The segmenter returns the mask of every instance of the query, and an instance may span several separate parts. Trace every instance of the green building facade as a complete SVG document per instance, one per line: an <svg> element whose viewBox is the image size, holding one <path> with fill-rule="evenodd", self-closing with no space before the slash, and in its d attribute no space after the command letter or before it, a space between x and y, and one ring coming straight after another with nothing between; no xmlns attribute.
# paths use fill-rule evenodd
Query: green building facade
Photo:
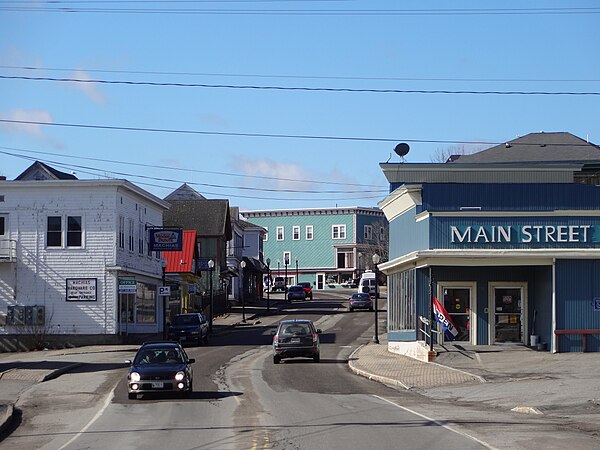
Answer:
<svg viewBox="0 0 600 450"><path fill-rule="evenodd" d="M358 278L364 270L370 269L371 255L376 252L387 257L388 227L387 221L380 208L343 207L334 208L317 208L293 210L266 210L241 212L245 218L266 229L268 233L264 242L264 261L270 260L271 276L286 276L286 259L287 263L287 284L291 285L300 282L310 282L314 289L322 289L328 284L341 284L353 278Z"/></svg>

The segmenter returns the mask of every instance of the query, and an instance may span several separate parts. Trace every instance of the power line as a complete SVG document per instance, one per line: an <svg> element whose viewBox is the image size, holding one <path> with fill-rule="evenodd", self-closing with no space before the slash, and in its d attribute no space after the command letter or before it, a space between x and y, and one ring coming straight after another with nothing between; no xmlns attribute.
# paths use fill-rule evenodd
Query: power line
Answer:
<svg viewBox="0 0 600 450"><path fill-rule="evenodd" d="M66 155L50 152L46 152L0 146L1 149L54 156L109 163L157 169L162 169L185 172L209 174L223 176L227 176L260 180L281 181L299 183L334 185L370 187L380 188L380 185L369 185L356 183L312 180L265 176L241 174L226 172L212 171L184 168L171 167L162 165L160 166L148 164L98 158L78 156ZM16 154L10 154L13 156L20 156Z"/></svg>
<svg viewBox="0 0 600 450"><path fill-rule="evenodd" d="M546 91L484 91L462 90L410 90L388 89L371 89L308 87L261 86L255 85L198 84L199 83L181 83L133 81L90 79L64 78L42 77L12 76L0 75L0 79L63 82L91 84L89 83L103 84L176 87L215 88L234 89L257 90L296 91L339 92L368 93L422 94L489 95L533 95L556 96L599 96L600 92Z"/></svg>
<svg viewBox="0 0 600 450"><path fill-rule="evenodd" d="M55 71L70 72L83 71L87 73L108 73L154 75L212 77L229 77L260 78L303 79L337 80L352 81L394 81L445 82L543 82L600 82L600 79L547 79L525 78L447 78L425 77L372 77L338 76L308 75L262 74L209 73L189 72L148 71L95 69L83 68L58 68L42 67L22 66L0 65L0 69L22 70L35 71Z"/></svg>
<svg viewBox="0 0 600 450"><path fill-rule="evenodd" d="M45 160L41 160L45 163L60 167L67 170L77 169L81 172L93 176L100 177L106 179L122 179L115 177L110 177L105 172L129 176L135 178L150 179L158 181L174 182L180 185L184 183L191 185L202 185L202 183L190 182L186 182L175 180L170 180L150 177L132 174L126 174L108 171L103 171L99 169L76 165L71 165L55 161ZM283 198L277 197L267 197L263 196L259 197L227 193L226 196L229 197L259 200L294 201L307 201L307 198L301 198L287 197ZM347 198L338 198L340 197L311 199L309 201L341 201L360 200L381 198L381 195L375 195L371 196L355 196ZM136 184L158 188L173 189L173 186L163 186L152 183L136 181ZM35 161L36 158L23 155L10 155L26 160ZM221 197L226 194L203 191L203 194ZM346 192L339 192L345 195ZM6 154L6 152L0 152Z"/></svg>
<svg viewBox="0 0 600 450"><path fill-rule="evenodd" d="M196 8L126 8L94 7L72 7L68 5L76 2L61 2L57 1L52 4L41 6L16 4L19 6L0 6L0 10L15 12L43 12L66 13L116 13L139 14L190 14L213 15L250 15L329 16L441 16L516 15L559 15L592 14L600 13L600 8L591 7L539 8L476 8L420 9L275 9L218 9Z"/></svg>

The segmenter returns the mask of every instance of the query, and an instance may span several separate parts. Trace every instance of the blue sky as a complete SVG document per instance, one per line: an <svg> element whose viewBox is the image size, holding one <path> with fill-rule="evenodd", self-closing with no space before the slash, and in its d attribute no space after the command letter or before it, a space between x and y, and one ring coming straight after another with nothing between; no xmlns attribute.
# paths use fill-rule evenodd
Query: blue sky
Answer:
<svg viewBox="0 0 600 450"><path fill-rule="evenodd" d="M411 143L406 162L430 162L440 153L463 146L470 151L490 146L471 142L500 143L531 132L567 131L600 145L600 95L503 95L364 92L375 90L571 92L600 92L600 6L597 1L293 1L232 1L142 2L1 0L0 5L0 114L1 120L53 123L49 126L0 121L0 174L12 180L37 158L83 179L107 177L126 178L162 198L185 181L208 198L228 198L231 204L246 209L300 208L336 206L375 206L389 188L378 163L399 160L392 150L398 142ZM23 77L128 82L116 84L30 80ZM350 89L354 92L311 90L305 88ZM58 7L73 8L70 12L57 12ZM131 12L109 12L127 7ZM297 90L264 87L303 88Z"/></svg>

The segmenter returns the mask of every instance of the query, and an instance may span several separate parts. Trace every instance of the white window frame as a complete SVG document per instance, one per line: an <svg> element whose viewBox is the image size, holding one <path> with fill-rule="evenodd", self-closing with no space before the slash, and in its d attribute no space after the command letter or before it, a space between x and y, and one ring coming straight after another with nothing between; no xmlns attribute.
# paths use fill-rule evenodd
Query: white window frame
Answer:
<svg viewBox="0 0 600 450"><path fill-rule="evenodd" d="M336 225L332 225L332 239L337 240L346 239L346 225L344 224L338 224Z"/></svg>
<svg viewBox="0 0 600 450"><path fill-rule="evenodd" d="M45 247L48 249L82 248L84 248L85 237L84 222L85 224L84 215L66 214L49 214L46 218L45 243ZM54 231L60 234L60 245L48 245L48 219L51 217L56 217L60 218L60 231ZM80 245L68 245L69 239L69 233L74 231L69 230L69 218L79 218L81 229L79 230L80 236Z"/></svg>
<svg viewBox="0 0 600 450"><path fill-rule="evenodd" d="M300 226L293 226L292 229L292 239L296 241L300 240Z"/></svg>
<svg viewBox="0 0 600 450"><path fill-rule="evenodd" d="M268 228L269 227L264 227L266 231L265 236L264 234L263 242L269 241L268 240L269 235Z"/></svg>
<svg viewBox="0 0 600 450"><path fill-rule="evenodd" d="M118 248L123 249L125 249L125 217L123 216L119 216L118 232L117 241Z"/></svg>
<svg viewBox="0 0 600 450"><path fill-rule="evenodd" d="M308 240L313 240L314 238L314 229L313 225L307 225L305 228L305 239Z"/></svg>
<svg viewBox="0 0 600 450"><path fill-rule="evenodd" d="M372 240L373 238L373 229L371 225L364 225L364 239L367 240Z"/></svg>
<svg viewBox="0 0 600 450"><path fill-rule="evenodd" d="M128 219L128 250L133 253L135 250L135 223L133 219Z"/></svg>
<svg viewBox="0 0 600 450"><path fill-rule="evenodd" d="M284 227L282 226L277 226L276 231L276 240L279 241L284 241L285 239Z"/></svg>
<svg viewBox="0 0 600 450"><path fill-rule="evenodd" d="M291 262L291 251L284 251L283 253L283 257L282 262L283 260L283 264L285 267L286 256L287 254L287 261L288 261L287 265L289 266Z"/></svg>

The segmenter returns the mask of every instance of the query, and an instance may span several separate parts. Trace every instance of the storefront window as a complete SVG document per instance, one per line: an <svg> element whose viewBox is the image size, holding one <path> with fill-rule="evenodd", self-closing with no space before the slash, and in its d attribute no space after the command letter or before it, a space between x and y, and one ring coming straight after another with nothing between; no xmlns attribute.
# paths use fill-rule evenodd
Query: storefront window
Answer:
<svg viewBox="0 0 600 450"><path fill-rule="evenodd" d="M157 320L156 315L156 285L139 282L137 284L136 321L138 324L142 324L156 323Z"/></svg>
<svg viewBox="0 0 600 450"><path fill-rule="evenodd" d="M388 277L388 295L389 321L390 319L389 328L392 331L411 331L415 329L416 319L415 276L417 272L413 269L404 272L393 274Z"/></svg>

